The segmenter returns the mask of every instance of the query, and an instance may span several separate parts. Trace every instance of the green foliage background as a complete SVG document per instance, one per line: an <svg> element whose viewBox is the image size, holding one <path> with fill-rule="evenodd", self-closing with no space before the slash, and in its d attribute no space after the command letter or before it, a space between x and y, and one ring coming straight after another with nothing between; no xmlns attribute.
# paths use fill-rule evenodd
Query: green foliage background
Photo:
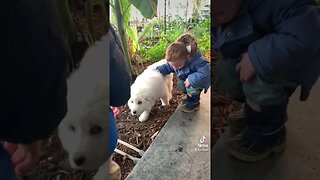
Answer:
<svg viewBox="0 0 320 180"><path fill-rule="evenodd" d="M182 34L188 32L192 33L196 36L198 45L203 55L210 52L210 18L202 19L195 19L191 20L187 23L183 21L183 19L179 17L173 18L167 18L167 29L165 34L164 31L164 26L163 19L159 19L153 22L152 23L152 28L145 33L143 39L140 39L140 46L139 55L143 57L143 61L150 61L154 62L159 60L165 58L165 52L167 47L173 42Z"/></svg>

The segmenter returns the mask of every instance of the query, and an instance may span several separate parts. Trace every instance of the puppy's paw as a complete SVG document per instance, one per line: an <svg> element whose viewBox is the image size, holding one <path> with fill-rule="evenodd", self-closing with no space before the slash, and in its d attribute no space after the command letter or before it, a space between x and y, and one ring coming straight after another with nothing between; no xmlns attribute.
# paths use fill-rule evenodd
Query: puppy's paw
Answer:
<svg viewBox="0 0 320 180"><path fill-rule="evenodd" d="M165 102L161 101L162 102L162 106L168 106L169 104L169 102Z"/></svg>
<svg viewBox="0 0 320 180"><path fill-rule="evenodd" d="M169 105L169 99L163 100L161 97L160 101L161 99L162 106L165 106Z"/></svg>
<svg viewBox="0 0 320 180"><path fill-rule="evenodd" d="M139 121L142 122L147 121L149 116L149 112L145 111L139 116Z"/></svg>
<svg viewBox="0 0 320 180"><path fill-rule="evenodd" d="M111 157L110 157L107 162L102 165L98 170L94 177L93 176L93 180L107 180L105 179L117 180L121 178L121 174L120 167L117 163L111 160L113 158Z"/></svg>

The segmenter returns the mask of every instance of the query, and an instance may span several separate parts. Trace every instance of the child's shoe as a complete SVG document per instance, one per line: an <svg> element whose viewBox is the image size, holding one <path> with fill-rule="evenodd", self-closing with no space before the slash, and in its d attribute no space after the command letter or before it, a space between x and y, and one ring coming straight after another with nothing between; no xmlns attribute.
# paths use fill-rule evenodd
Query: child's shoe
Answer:
<svg viewBox="0 0 320 180"><path fill-rule="evenodd" d="M239 159L245 161L253 162L257 161L262 160L268 157L273 153L277 153L281 152L285 150L285 143L286 135L285 122L287 118L286 110L287 108L287 101L278 104L268 105L260 105L260 111L256 111L247 104L246 103L244 107L245 123L245 128L241 134L229 138L227 142L227 148L230 154Z"/></svg>
<svg viewBox="0 0 320 180"><path fill-rule="evenodd" d="M232 138L230 138L227 142L227 149L230 154L236 158L247 162L253 162L260 161L269 157L270 155L283 152L285 149L285 143L286 135L284 134L279 137L262 144L258 144L251 142L247 141L243 138L243 134L242 133Z"/></svg>
<svg viewBox="0 0 320 180"><path fill-rule="evenodd" d="M245 126L245 120L244 111L244 107L242 106L240 110L230 113L227 118L228 124L230 130L230 134L233 135L239 134L240 133L244 130Z"/></svg>
<svg viewBox="0 0 320 180"><path fill-rule="evenodd" d="M199 102L194 105L190 106L189 107L188 103L185 103L185 104L181 106L181 110L184 112L189 113L189 112L198 111L200 107L200 103Z"/></svg>
<svg viewBox="0 0 320 180"><path fill-rule="evenodd" d="M187 95L185 104L181 106L182 111L187 113L190 112L196 111L199 110L200 102L199 103L200 99L200 93L199 95L195 95L191 96Z"/></svg>
<svg viewBox="0 0 320 180"><path fill-rule="evenodd" d="M186 96L182 98L181 101L181 105L184 106L188 101L190 97L188 95L184 95Z"/></svg>

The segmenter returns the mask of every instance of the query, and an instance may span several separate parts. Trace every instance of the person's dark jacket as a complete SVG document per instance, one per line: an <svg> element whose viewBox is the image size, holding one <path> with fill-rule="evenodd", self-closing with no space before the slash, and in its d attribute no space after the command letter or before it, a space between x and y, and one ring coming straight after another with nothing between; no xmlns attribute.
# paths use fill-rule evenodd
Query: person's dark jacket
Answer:
<svg viewBox="0 0 320 180"><path fill-rule="evenodd" d="M0 12L1 26L0 31L1 37L0 54L1 58L0 73L0 139L15 143L29 143L39 139L48 137L56 128L65 115L67 110L66 97L66 64L70 57L67 51L60 25L59 18L53 1L49 0L13 0L13 1L0 1Z"/></svg>
<svg viewBox="0 0 320 180"><path fill-rule="evenodd" d="M248 52L251 63L259 76L267 82L275 82L279 79L299 84L302 86L300 100L306 100L312 87L318 78L320 73L320 8L316 6L314 0L247 0L243 9L233 21L223 26L218 27L217 34L217 40L215 43L215 49L221 52L225 58L240 58L242 53Z"/></svg>
<svg viewBox="0 0 320 180"><path fill-rule="evenodd" d="M109 56L110 60L110 68L109 66L110 72L109 76L110 82L110 106L118 107L126 104L130 97L130 93L131 77L128 69L126 63L123 50L120 41L113 28L111 26L109 29L109 46L110 52ZM113 112L110 107L109 109L109 138L108 157L111 155L116 147L118 135L116 124Z"/></svg>
<svg viewBox="0 0 320 180"><path fill-rule="evenodd" d="M110 40L110 74L110 105L116 107L122 106L128 101L130 97L130 93L131 77L128 69L127 66L124 54L121 43L117 35L112 27L109 28Z"/></svg>

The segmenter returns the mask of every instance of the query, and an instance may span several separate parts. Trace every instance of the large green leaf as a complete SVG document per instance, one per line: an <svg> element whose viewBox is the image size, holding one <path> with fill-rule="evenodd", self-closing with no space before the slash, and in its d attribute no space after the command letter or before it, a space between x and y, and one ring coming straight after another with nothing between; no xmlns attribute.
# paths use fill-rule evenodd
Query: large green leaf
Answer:
<svg viewBox="0 0 320 180"><path fill-rule="evenodd" d="M144 17L150 19L157 15L157 6L158 0L130 0L130 1L141 13Z"/></svg>
<svg viewBox="0 0 320 180"><path fill-rule="evenodd" d="M129 22L131 15L131 2L130 4L129 0L122 0L120 1L121 3L122 12L124 16L124 23L126 26Z"/></svg>
<svg viewBox="0 0 320 180"><path fill-rule="evenodd" d="M110 23L112 24L116 24L117 22L116 14L114 6L114 0L109 0L109 3L112 8L111 8L112 14L113 15L109 17ZM109 14L110 16L111 14L111 13Z"/></svg>
<svg viewBox="0 0 320 180"><path fill-rule="evenodd" d="M130 4L129 0L117 0L120 1L121 11L122 16L123 14L124 24L128 24L130 20L131 16L131 2ZM112 24L116 24L117 19L116 17L116 13L115 9L113 8L112 7L112 12L113 16L111 18L111 22ZM113 7L114 7L114 0L112 0L108 2L110 3Z"/></svg>
<svg viewBox="0 0 320 180"><path fill-rule="evenodd" d="M146 36L146 34L150 32L153 28L155 23L157 22L154 21L149 23L148 23L141 34L139 38L139 41Z"/></svg>
<svg viewBox="0 0 320 180"><path fill-rule="evenodd" d="M137 27L136 26L130 27L127 25L125 25L126 31L128 35L128 36L132 41L132 46L133 44L132 50L134 54L139 48L138 37L137 31Z"/></svg>

